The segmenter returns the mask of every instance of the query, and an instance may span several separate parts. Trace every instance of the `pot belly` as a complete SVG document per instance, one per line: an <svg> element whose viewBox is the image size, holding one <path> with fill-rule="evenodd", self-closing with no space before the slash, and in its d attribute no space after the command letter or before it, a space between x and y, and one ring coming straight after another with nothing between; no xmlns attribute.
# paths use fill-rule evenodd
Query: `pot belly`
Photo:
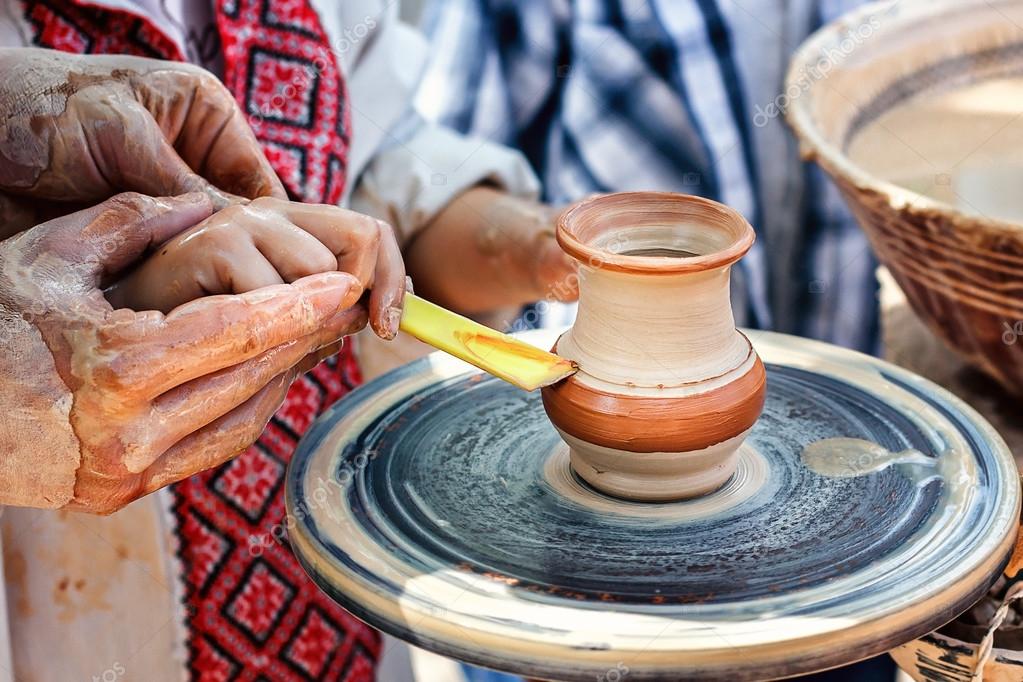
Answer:
<svg viewBox="0 0 1023 682"><path fill-rule="evenodd" d="M762 411L766 388L766 374L760 358L755 358L748 370L728 383L701 392L697 385L688 396L658 397L610 392L593 388L575 376L542 390L544 406L550 419L570 447L573 468L583 479L604 492L633 499L654 500L682 499L712 492L725 483L736 467L736 452Z"/></svg>

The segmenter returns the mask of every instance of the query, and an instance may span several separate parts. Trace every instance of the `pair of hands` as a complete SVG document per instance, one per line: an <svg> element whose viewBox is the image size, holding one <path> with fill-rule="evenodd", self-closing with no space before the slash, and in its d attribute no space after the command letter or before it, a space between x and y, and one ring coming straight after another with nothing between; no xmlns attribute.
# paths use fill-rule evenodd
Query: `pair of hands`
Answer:
<svg viewBox="0 0 1023 682"><path fill-rule="evenodd" d="M0 122L0 219L0 237L13 234L78 205L91 205L126 189L157 197L202 192L219 214L178 236L112 294L118 307L168 312L177 305L207 294L238 293L336 269L354 274L363 288L374 287L368 304L375 332L389 338L396 333L405 281L401 256L390 227L380 221L334 207L292 205L232 96L212 74L192 65L121 56L81 56L40 49L0 49ZM244 203L263 196L255 205Z"/></svg>
<svg viewBox="0 0 1023 682"><path fill-rule="evenodd" d="M213 75L188 65L125 57L78 57L42 50L0 50L0 186L0 238L36 227L0 243L0 334L5 342L0 369L10 380L0 393L1 504L65 507L108 513L146 493L229 459L256 440L296 376L339 349L342 338L369 323L385 339L396 332L405 282L400 255L388 225L337 207L291 205L232 97ZM464 264L498 268L507 279L469 288L476 298L464 302L468 308L515 304L540 297L572 270L558 255L549 222L551 214L514 199L486 201L490 189L466 193L487 202L496 234L464 229L481 210L458 199L414 245L412 252L430 274L449 265L435 255L465 254ZM166 200L127 193L73 214L74 207L98 202L124 189L155 196L186 195ZM136 269L132 267L158 244L160 251ZM369 307L356 303L370 287Z"/></svg>
<svg viewBox="0 0 1023 682"><path fill-rule="evenodd" d="M403 261L388 225L337 207L296 205L283 200L285 193L229 93L212 75L191 66L124 57L79 57L41 50L0 51L0 209L4 241L0 242L0 372L6 378L0 394L0 503L111 512L145 493L227 460L256 440L296 376L339 349L342 338L371 322L377 333L388 338L396 332L405 284ZM146 194L119 194L83 211L73 209L100 201L126 188ZM132 273L111 291L112 307L102 288ZM131 269L158 244L161 250L135 270ZM372 289L366 306L358 302L365 289Z"/></svg>

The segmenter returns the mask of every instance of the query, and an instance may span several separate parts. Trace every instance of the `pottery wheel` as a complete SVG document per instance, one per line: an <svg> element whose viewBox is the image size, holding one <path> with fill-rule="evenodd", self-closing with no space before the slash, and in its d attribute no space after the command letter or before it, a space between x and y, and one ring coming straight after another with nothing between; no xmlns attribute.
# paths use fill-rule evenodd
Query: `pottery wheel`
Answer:
<svg viewBox="0 0 1023 682"><path fill-rule="evenodd" d="M546 418L538 393L528 394L437 353L377 379L345 398L315 424L294 455L288 483L289 540L319 587L364 621L423 648L499 670L553 680L767 679L828 668L887 650L946 623L978 599L998 576L1014 541L1019 508L1019 483L1011 455L996 433L965 404L936 386L892 365L816 342L770 333L750 334L768 369L766 409L741 451L738 471L720 491L700 499L674 503L633 503L598 494L571 472L566 448ZM530 341L549 347L554 335L538 333Z"/></svg>

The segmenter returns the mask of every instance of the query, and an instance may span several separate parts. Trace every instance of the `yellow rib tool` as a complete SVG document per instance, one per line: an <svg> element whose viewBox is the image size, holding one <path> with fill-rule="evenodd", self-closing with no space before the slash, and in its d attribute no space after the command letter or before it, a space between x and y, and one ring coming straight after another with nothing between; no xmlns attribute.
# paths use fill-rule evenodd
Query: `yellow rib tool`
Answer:
<svg viewBox="0 0 1023 682"><path fill-rule="evenodd" d="M575 363L459 315L411 294L406 294L400 329L420 340L475 366L520 388L530 391L549 385L569 376L577 371Z"/></svg>

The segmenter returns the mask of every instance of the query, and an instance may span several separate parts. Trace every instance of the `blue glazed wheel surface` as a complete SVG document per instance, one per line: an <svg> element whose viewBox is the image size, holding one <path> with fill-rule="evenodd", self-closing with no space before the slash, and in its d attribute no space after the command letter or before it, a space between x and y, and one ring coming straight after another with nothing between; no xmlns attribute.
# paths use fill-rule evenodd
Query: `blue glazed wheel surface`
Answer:
<svg viewBox="0 0 1023 682"><path fill-rule="evenodd" d="M1012 457L995 432L964 404L937 387L894 366L826 345L767 332L750 335L768 368L768 397L763 415L741 450L738 470L724 488L707 497L676 503L636 503L608 497L587 486L570 469L566 447L545 417L538 393L529 394L437 355L394 371L356 391L319 420L294 455L288 482L289 537L304 566L323 589L366 622L420 646L495 669L552 680L592 680L627 668L630 679L766 679L822 669L885 651L947 622L983 594L998 575L1015 537L1020 492Z"/></svg>

